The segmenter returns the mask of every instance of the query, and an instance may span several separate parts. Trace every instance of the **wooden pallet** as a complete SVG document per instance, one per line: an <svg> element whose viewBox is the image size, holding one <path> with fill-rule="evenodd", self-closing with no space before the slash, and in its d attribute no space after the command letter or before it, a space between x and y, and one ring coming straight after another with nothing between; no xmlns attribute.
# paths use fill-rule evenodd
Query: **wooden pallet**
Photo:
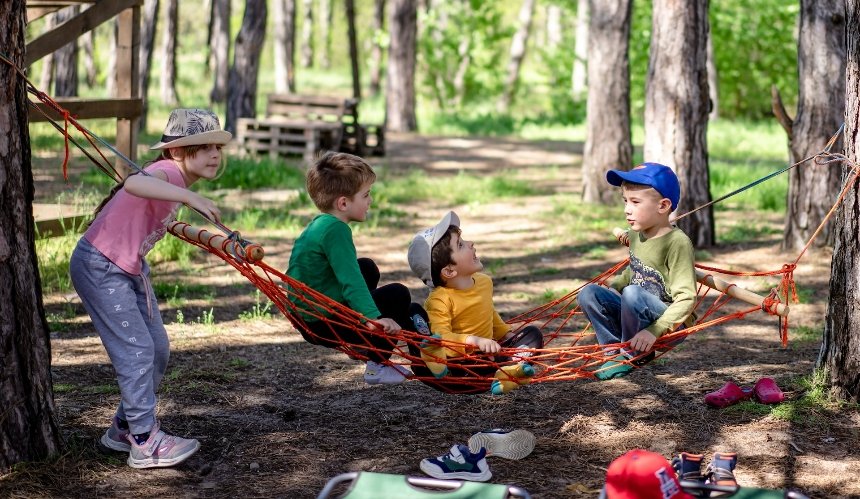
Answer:
<svg viewBox="0 0 860 499"><path fill-rule="evenodd" d="M238 118L237 123L237 131L236 138L239 151L245 154L262 154L274 158L285 156L300 156L308 163L312 162L321 151L330 150L337 150L337 140L342 124L316 121L302 121L279 119L268 119L260 120L249 118Z"/></svg>

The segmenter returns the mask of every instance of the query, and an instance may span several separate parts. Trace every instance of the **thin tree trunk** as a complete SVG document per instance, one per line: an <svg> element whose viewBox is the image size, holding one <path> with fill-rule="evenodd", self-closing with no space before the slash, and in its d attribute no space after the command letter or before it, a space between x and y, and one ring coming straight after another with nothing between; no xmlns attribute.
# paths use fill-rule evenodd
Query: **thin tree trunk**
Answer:
<svg viewBox="0 0 860 499"><path fill-rule="evenodd" d="M229 68L231 4L230 0L212 0L212 19L210 47L212 64L213 84L210 94L210 101L214 103L220 103L225 101L226 96Z"/></svg>
<svg viewBox="0 0 860 499"><path fill-rule="evenodd" d="M42 68L39 83L39 88L49 93L54 79L54 74L53 55L51 54L41 59L42 63ZM44 32L50 32L57 24L57 13L52 13L46 16Z"/></svg>
<svg viewBox="0 0 860 499"><path fill-rule="evenodd" d="M375 96L379 94L382 69L382 61L383 53L381 39L384 32L385 0L374 0L374 9L372 29L372 39L370 69L370 95Z"/></svg>
<svg viewBox="0 0 860 499"><path fill-rule="evenodd" d="M274 38L275 88L277 93L295 93L295 49L296 5L295 0L275 0L273 8L274 28Z"/></svg>
<svg viewBox="0 0 860 499"><path fill-rule="evenodd" d="M832 259L832 267L823 343L819 358L819 363L827 377L831 394L839 399L854 403L860 400L860 310L860 243L857 236L860 231L860 182L854 181L838 209L833 229L835 242ZM860 130L857 125L860 120L860 0L846 0L847 52L845 106L845 154L854 165L855 171L844 168L848 178L853 178L860 160Z"/></svg>
<svg viewBox="0 0 860 499"><path fill-rule="evenodd" d="M234 60L229 76L225 129L235 133L236 127L236 122L239 117L256 117L256 109L257 83L260 64L260 56L265 38L267 11L266 0L247 0L242 25L235 41Z"/></svg>
<svg viewBox="0 0 860 499"><path fill-rule="evenodd" d="M81 48L84 54L84 58L85 80L87 87L92 88L95 86L98 73L98 66L95 58L94 49L94 34L93 30L89 30L81 36Z"/></svg>
<svg viewBox="0 0 860 499"><path fill-rule="evenodd" d="M301 63L303 68L308 68L312 67L314 58L313 22L314 18L313 11L313 0L302 0L303 15L304 15L302 27L301 40Z"/></svg>
<svg viewBox="0 0 860 499"><path fill-rule="evenodd" d="M54 92L57 97L69 97L78 95L78 55L77 38L58 50L53 54L55 73L55 87ZM78 15L80 8L79 6L65 7L58 13L57 20L57 24L60 25Z"/></svg>
<svg viewBox="0 0 860 499"><path fill-rule="evenodd" d="M178 30L178 0L165 0L165 24L164 35L162 41L162 69L160 81L161 85L161 98L163 103L171 107L177 105L178 101L178 97L176 91L176 53Z"/></svg>
<svg viewBox="0 0 860 499"><path fill-rule="evenodd" d="M535 4L535 0L523 0L518 19L518 29L514 36L512 41L506 79L503 94L499 103L498 109L502 112L507 112L514 99L517 87L519 74L521 65L526 53L526 49L528 41Z"/></svg>
<svg viewBox="0 0 860 499"><path fill-rule="evenodd" d="M546 12L545 28L546 36L546 43L547 47L553 49L559 47L562 41L562 27L561 20L562 14L560 6L556 4L547 5Z"/></svg>
<svg viewBox="0 0 860 499"><path fill-rule="evenodd" d="M347 26L351 67L353 90L353 98L357 99L361 99L361 82L359 68L358 46L355 17L355 7L354 0L344 0L347 22Z"/></svg>
<svg viewBox="0 0 860 499"><path fill-rule="evenodd" d="M708 1L678 2L674 0L655 0L653 4L652 35L646 91L644 161L663 163L672 168L678 175L681 187L681 197L677 212L684 213L710 202L709 177L706 135L707 130L708 100L707 67ZM679 220L678 225L690 238L695 246L710 246L714 244L713 210L709 207Z"/></svg>
<svg viewBox="0 0 860 499"><path fill-rule="evenodd" d="M106 72L106 91L109 96L115 97L117 92L117 76L116 72L117 64L116 55L118 51L118 41L119 21L115 18L111 24L109 45L114 49L109 51Z"/></svg>
<svg viewBox="0 0 860 499"><path fill-rule="evenodd" d="M417 4L412 0L393 0L391 4L389 22L390 39L386 87L386 129L393 131L414 131L418 128L415 112L415 74L417 42Z"/></svg>
<svg viewBox="0 0 860 499"><path fill-rule="evenodd" d="M332 0L319 0L320 35L323 45L323 49L320 58L320 63L322 68L327 69L331 68L331 51L332 37L331 33L333 18L331 4Z"/></svg>
<svg viewBox="0 0 860 499"><path fill-rule="evenodd" d="M454 102L453 100L454 107L459 109L463 104L465 98L466 88L466 78L471 62L471 46L473 33L467 32L462 34L461 40L458 46L459 63L453 78ZM471 5L468 0L463 0L462 3L464 13L467 17L471 15L470 11Z"/></svg>
<svg viewBox="0 0 860 499"><path fill-rule="evenodd" d="M822 77L826 75L845 74L845 6L842 0L801 0L798 57L799 90L796 119L792 122L784 112L778 114L789 136L790 164L817 154L843 121L845 105L845 79L838 77ZM816 165L812 161L790 170L783 247L787 249L800 249L805 245L825 217L839 191L842 172L830 165ZM813 243L819 246L832 244L832 225L828 223Z"/></svg>
<svg viewBox="0 0 860 499"><path fill-rule="evenodd" d="M710 104L709 120L713 121L719 119L719 77L715 61L713 43L713 38L712 33L708 33L707 46L707 64L708 84Z"/></svg>
<svg viewBox="0 0 860 499"><path fill-rule="evenodd" d="M575 36L574 59L572 71L571 94L574 101L580 101L586 96L587 88L587 65L589 22L589 0L578 0L577 7L577 19Z"/></svg>
<svg viewBox="0 0 860 499"><path fill-rule="evenodd" d="M632 147L630 123L630 87L628 55L632 6L632 0L591 0L588 36L590 40L588 58L588 81L601 81L600 85L589 86L587 101L587 131L583 157L583 198L584 202L608 204L617 203L617 193L606 181L606 172L610 169L626 167L632 163Z"/></svg>
<svg viewBox="0 0 860 499"><path fill-rule="evenodd" d="M448 26L448 9L443 5L443 0L432 0L430 9L436 11L438 20L432 27L431 35L433 39L433 56L434 60L432 69L433 75L433 92L439 109L445 109L448 95L446 88L446 84L448 77L447 64L445 64L445 57L442 47L444 43L444 34Z"/></svg>
<svg viewBox="0 0 860 499"><path fill-rule="evenodd" d="M0 240L0 313L3 319L0 323L0 365L0 405L3 409L0 430L0 471L6 472L15 464L26 461L41 461L60 451L61 444L52 387L49 329L44 312L35 246L35 230L32 216L33 186L28 125L28 98L24 82L9 64L0 64L0 135L4 138L0 150L0 176L3 192L0 198L0 230L4 235ZM0 3L0 18L4 19L4 26L0 33L0 43L5 57L18 67L24 67L26 12L24 0L7 0Z"/></svg>
<svg viewBox="0 0 860 499"><path fill-rule="evenodd" d="M155 35L157 28L159 4L159 0L146 0L144 4L144 9L141 30L139 60L140 67L138 88L140 93L143 105L143 111L139 123L139 131L145 131L147 126L149 86L151 75L151 68L154 48Z"/></svg>

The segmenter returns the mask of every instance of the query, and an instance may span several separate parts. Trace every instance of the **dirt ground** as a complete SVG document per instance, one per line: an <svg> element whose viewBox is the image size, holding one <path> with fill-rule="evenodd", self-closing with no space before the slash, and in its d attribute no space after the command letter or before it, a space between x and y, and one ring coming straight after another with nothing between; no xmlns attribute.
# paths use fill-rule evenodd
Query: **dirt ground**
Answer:
<svg viewBox="0 0 860 499"><path fill-rule="evenodd" d="M609 462L631 448L648 448L669 457L682 451L706 454L733 451L740 455L736 475L741 485L799 490L813 497L859 497L860 411L789 403L773 407L749 402L723 410L707 408L702 396L731 380L746 386L765 376L774 378L792 402L801 399L805 389L800 380L812 371L824 322L830 263L829 250L815 250L803 259L795 274L804 302L791 307L789 348L780 347L777 320L764 314L701 331L658 361L621 379L604 382L586 380L537 383L505 395L446 395L415 381L395 386L369 386L362 381L363 366L338 352L305 343L284 318L277 315L265 320L241 320L238 315L254 308L253 287L219 259L202 253L190 266L164 265L154 268L155 280L203 284L210 291L179 304L160 303L173 345L169 371L160 391L159 415L166 430L201 440L201 451L177 468L136 471L125 465L125 455L99 452L96 439L104 432L119 398L111 365L76 295L46 295L47 314L64 317L62 330L51 333L57 412L69 451L51 463L29 464L0 479L0 497L315 497L329 478L353 470L418 475L421 458L439 455L483 428L526 429L538 437L534 452L521 461L488 458L494 482L521 486L537 498L597 497ZM581 144L394 136L389 138L389 156L375 164L392 170L420 167L437 176L463 169L484 173L503 168L519 168L530 181L551 190L545 195L480 205L448 206L424 203L399 207L410 214L408 226L359 232L355 238L359 254L374 257L383 272L382 282L404 282L420 303L428 292L408 270L405 255L410 236L452 208L460 215L467 237L475 241L479 255L494 275L497 306L505 318L536 307L546 290L571 289L625 256L606 234L606 252L585 259L582 247L557 245L557 229L548 215L554 203L578 194ZM706 263L737 270L774 270L797 256L780 251L778 234L737 246L709 248ZM285 270L293 239L241 226L242 235L265 246L269 265ZM737 221L744 211L719 214L717 224ZM779 227L779 216L757 221ZM741 283L761 288L761 280L747 279ZM199 319L212 308L214 322Z"/></svg>

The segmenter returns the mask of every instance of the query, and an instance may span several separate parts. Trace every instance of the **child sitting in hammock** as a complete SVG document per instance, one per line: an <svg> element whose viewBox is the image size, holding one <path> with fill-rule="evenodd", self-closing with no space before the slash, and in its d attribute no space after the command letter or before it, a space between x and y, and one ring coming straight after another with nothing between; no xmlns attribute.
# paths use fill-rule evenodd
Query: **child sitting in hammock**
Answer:
<svg viewBox="0 0 860 499"><path fill-rule="evenodd" d="M438 380L427 383L444 391L462 393L478 393L489 389L495 394L505 393L529 382L534 373L533 367L524 361L497 368L494 362L446 361L462 357L475 350L496 354L504 347L521 348L543 348L543 335L536 326L528 326L514 334L495 309L493 302L493 284L490 277L480 272L484 267L478 257L473 243L462 239L459 219L454 212L448 212L436 226L420 231L413 239L408 251L408 259L411 270L432 290L425 303L426 311L414 303L409 314L416 323L416 331L421 332L421 318L428 323L433 335L445 343L429 342L420 350L425 366L413 364L413 373L422 377L432 374ZM488 377L495 372L496 379L489 383L452 379L467 377ZM509 362L511 358L497 357L498 362Z"/></svg>
<svg viewBox="0 0 860 499"><path fill-rule="evenodd" d="M610 184L621 187L629 230L623 237L628 238L630 265L611 283L612 289L596 284L588 284L578 294L578 303L593 327L599 344L606 345L629 342L629 349L607 348L606 354L615 357L603 364L595 374L598 379L604 380L627 375L633 368L632 363L642 364L654 358L653 345L660 336L675 329L676 325L691 326L696 319L692 314L696 301L696 282L693 245L686 234L670 224L669 216L677 207L680 196L680 186L676 175L669 167L655 163L645 163L629 171L609 170L606 177Z"/></svg>
<svg viewBox="0 0 860 499"><path fill-rule="evenodd" d="M371 187L377 177L369 164L359 157L344 153L328 152L319 158L307 173L306 185L308 194L321 213L314 218L295 242L290 259L287 274L316 291L360 313L374 322L367 322L368 329L375 330L379 324L386 333L394 333L405 327L411 329L412 323L407 314L411 300L410 291L403 285L395 282L378 288L379 271L373 260L366 258L358 259L348 223L365 221L371 202ZM329 313L322 309L310 311L301 296L292 293L289 299L305 312L294 324L307 342L335 349L343 343L360 347L353 350L368 358L364 378L368 384L394 384L402 382L411 372L400 366L384 364L391 356L397 340L376 334L365 335L351 327L328 319Z"/></svg>

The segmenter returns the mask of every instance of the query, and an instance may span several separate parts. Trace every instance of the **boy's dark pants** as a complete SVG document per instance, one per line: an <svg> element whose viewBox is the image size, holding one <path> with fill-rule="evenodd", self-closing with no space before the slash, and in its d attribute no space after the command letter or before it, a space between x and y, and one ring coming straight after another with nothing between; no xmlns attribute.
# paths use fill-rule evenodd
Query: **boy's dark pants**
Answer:
<svg viewBox="0 0 860 499"><path fill-rule="evenodd" d="M368 347L355 349L378 364L390 358L398 340L383 335L371 334L366 335L351 328L328 321L308 321L298 330L307 342L335 349L345 343L350 345ZM374 261L368 258L358 258L359 267L374 301L382 316L396 321L401 328L410 330L414 328L407 314L411 300L409 289L399 283L393 283L377 288L380 276L379 270Z"/></svg>
<svg viewBox="0 0 860 499"><path fill-rule="evenodd" d="M440 391L455 394L475 394L488 392L491 385L491 380L485 379L492 376L499 369L497 365L466 360L458 361L449 359L447 364L448 373L445 377L437 379L431 371L420 360L420 349L415 345L410 343L409 348L410 354L419 358L410 365L414 375L424 383ZM535 326L526 326L510 338L500 343L503 348L542 348L544 344L543 332ZM429 325L429 318L427 313L418 303L412 303L409 307L410 323L414 315L420 315ZM495 363L509 362L512 358L499 356L495 358ZM413 325L408 329L414 329ZM484 378L479 380L475 378Z"/></svg>

